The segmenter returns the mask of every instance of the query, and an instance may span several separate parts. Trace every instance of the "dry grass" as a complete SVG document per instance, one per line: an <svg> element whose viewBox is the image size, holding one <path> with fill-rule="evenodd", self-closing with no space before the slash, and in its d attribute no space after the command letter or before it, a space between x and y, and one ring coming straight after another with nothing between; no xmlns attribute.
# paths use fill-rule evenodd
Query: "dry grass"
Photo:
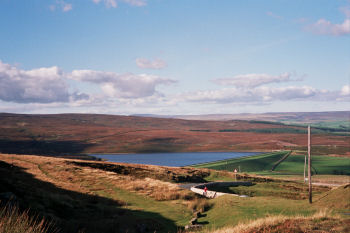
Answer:
<svg viewBox="0 0 350 233"><path fill-rule="evenodd" d="M44 219L40 220L33 218L29 216L28 211L20 212L17 207L10 207L8 206L0 208L0 233L37 233L56 232L52 228L50 223L47 223Z"/></svg>
<svg viewBox="0 0 350 233"><path fill-rule="evenodd" d="M188 208L192 210L194 212L198 211L200 212L204 212L210 209L212 206L206 198L198 197L195 198L195 199L189 202L188 203Z"/></svg>
<svg viewBox="0 0 350 233"><path fill-rule="evenodd" d="M301 216L297 216L293 217L280 215L276 216L271 216L264 218L259 219L246 223L242 223L232 227L226 227L216 230L208 230L205 232L216 233L255 233L262 232L260 233L285 232L348 232L349 228L350 219L341 219L340 216L333 215L332 212L327 209L324 209L309 217Z"/></svg>
<svg viewBox="0 0 350 233"><path fill-rule="evenodd" d="M173 183L147 177L143 178L139 178L129 175L118 174L114 172L106 171L102 171L99 169L88 167L81 167L72 163L67 163L65 159L33 156L13 155L1 156L4 161L8 162L20 167L25 167L27 171L32 174L37 178L41 180L54 183L58 187L68 190L92 194L96 191L101 190L109 191L107 186L116 187L150 197L159 201L183 199L184 200L190 200L194 198L194 194L187 190L183 190ZM150 170L154 168L154 172L164 172L165 168L150 166Z"/></svg>
<svg viewBox="0 0 350 233"><path fill-rule="evenodd" d="M165 231L174 230L178 226L183 226L191 216L191 212L187 209L186 202L195 196L188 190L181 190L176 184L147 177L138 178L134 176L115 173L89 167L82 167L69 162L65 159L23 155L9 155L0 153L0 191L12 191L18 198L25 208L31 208L30 212L54 221L59 229L63 232L76 232L82 228L86 232L111 232L116 226L122 232L128 231L132 232L137 229L139 221L151 229L161 229ZM156 200L173 200L175 199L184 199L182 200L160 202ZM9 173L9 179L4 178Z"/></svg>
<svg viewBox="0 0 350 233"><path fill-rule="evenodd" d="M347 184L333 189L314 200L315 205L317 205L324 208L330 208L340 210L347 210L347 212L350 208L350 183Z"/></svg>
<svg viewBox="0 0 350 233"><path fill-rule="evenodd" d="M147 178L139 179L126 175L117 175L114 173L105 173L98 176L107 179L109 184L114 186L125 190L130 191L143 195L148 196L158 201L175 200L181 199L186 200L193 199L194 196L192 192L179 188L178 185L168 182L158 180L151 178ZM87 169L86 173L91 173L91 169Z"/></svg>

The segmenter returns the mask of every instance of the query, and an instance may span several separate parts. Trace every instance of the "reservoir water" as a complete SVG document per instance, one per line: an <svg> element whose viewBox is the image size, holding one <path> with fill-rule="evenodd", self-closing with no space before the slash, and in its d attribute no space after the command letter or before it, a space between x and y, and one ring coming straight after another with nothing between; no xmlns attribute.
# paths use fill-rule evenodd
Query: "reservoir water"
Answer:
<svg viewBox="0 0 350 233"><path fill-rule="evenodd" d="M149 153L127 154L93 154L91 155L111 162L133 163L136 164L143 164L154 165L179 167L202 163L241 157L245 156L249 156L259 154L258 152L186 152L182 153Z"/></svg>

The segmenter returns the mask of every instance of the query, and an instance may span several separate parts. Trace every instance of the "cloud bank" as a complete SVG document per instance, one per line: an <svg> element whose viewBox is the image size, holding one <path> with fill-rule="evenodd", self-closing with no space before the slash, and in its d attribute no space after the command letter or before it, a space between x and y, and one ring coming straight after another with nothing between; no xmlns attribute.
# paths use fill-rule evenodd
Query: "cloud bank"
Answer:
<svg viewBox="0 0 350 233"><path fill-rule="evenodd" d="M89 97L85 94L73 93L69 93L69 88L67 84L62 71L57 66L46 68L33 69L27 71L19 69L17 67L6 64L0 61L0 99L4 101L23 103L42 103L63 102L67 102L74 100L85 99Z"/></svg>
<svg viewBox="0 0 350 233"><path fill-rule="evenodd" d="M279 75L261 74L245 74L237 75L232 78L212 80L226 87L212 90L195 90L186 92L164 93L158 90L159 86L175 84L176 80L149 74L120 73L91 70L74 70L66 73L56 66L28 70L24 70L12 65L0 62L0 102L7 104L0 109L16 109L13 103L17 104L18 108L25 109L29 106L39 109L65 109L69 112L96 111L100 108L109 113L114 109L123 109L124 113L130 111L135 113L139 109L150 112L164 111L170 109L174 112L178 112L181 106L187 106L191 111L198 106L206 106L206 104L233 104L233 106L246 105L265 105L277 102L289 103L289 101L320 102L350 102L350 85L343 85L340 89L335 91L320 89L309 86L297 86L293 85L276 87L268 84L277 83L284 83L296 80L291 73L283 73ZM74 91L74 87L79 88Z"/></svg>
<svg viewBox="0 0 350 233"><path fill-rule="evenodd" d="M162 78L154 75L142 74L137 75L130 73L123 74L119 74L112 72L108 72L88 70L75 70L71 73L70 78L80 81L88 82L92 83L99 84L104 93L111 97L130 98L139 98L151 96L157 93L156 86L163 84L171 84L176 82L175 80Z"/></svg>
<svg viewBox="0 0 350 233"><path fill-rule="evenodd" d="M209 90L190 92L179 95L178 98L185 101L196 102L206 102L223 104L232 103L244 103L249 104L266 103L270 103L276 101L292 101L297 100L320 101L334 101L338 100L347 101L348 99L342 98L342 93L348 93L346 88L343 87L342 91L334 91L322 90L318 89L308 86L297 86L275 87L271 87L263 86L259 87L250 89L234 88L226 88L219 90Z"/></svg>
<svg viewBox="0 0 350 233"><path fill-rule="evenodd" d="M177 82L171 79L163 78L154 75L144 74L136 74L130 73L120 74L112 72L97 71L91 70L74 70L70 73L66 73L56 66L45 68L41 68L29 70L23 70L11 65L0 62L0 100L8 102L25 103L43 103L66 102L71 102L88 99L93 96L76 91L72 92L69 82L73 81L78 82L78 86L85 83L89 83L95 85L95 90L98 86L102 92L98 95L108 97L130 99L142 98L154 96L162 96L163 94L157 91L157 86L162 85L168 85Z"/></svg>

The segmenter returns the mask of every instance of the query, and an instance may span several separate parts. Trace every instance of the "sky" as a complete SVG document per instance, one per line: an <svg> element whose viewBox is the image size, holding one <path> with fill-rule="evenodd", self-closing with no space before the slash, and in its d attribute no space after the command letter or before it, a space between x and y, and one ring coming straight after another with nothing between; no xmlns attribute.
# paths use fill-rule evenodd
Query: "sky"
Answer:
<svg viewBox="0 0 350 233"><path fill-rule="evenodd" d="M49 0L0 0L0 112L27 113L93 113L130 115L135 114L185 115L198 114L218 114L286 112L348 111L350 106L350 0L272 0L268 1L252 0Z"/></svg>

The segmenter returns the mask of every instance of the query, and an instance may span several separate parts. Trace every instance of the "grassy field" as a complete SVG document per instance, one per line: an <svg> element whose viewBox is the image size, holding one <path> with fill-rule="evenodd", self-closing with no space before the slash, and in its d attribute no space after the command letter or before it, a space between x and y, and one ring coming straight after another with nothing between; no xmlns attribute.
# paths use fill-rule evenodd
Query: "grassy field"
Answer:
<svg viewBox="0 0 350 233"><path fill-rule="evenodd" d="M341 121L326 121L314 123L310 126L318 127L321 127L337 129L344 129L349 131L350 129L350 124L349 120L345 120Z"/></svg>
<svg viewBox="0 0 350 233"><path fill-rule="evenodd" d="M343 175L350 175L350 158L341 157L321 156L312 156L312 170L314 174L321 174L326 175L324 174ZM275 171L279 173L298 174L302 174L304 169L304 155L291 155L277 167Z"/></svg>
<svg viewBox="0 0 350 233"><path fill-rule="evenodd" d="M195 165L192 167L205 168L219 170L223 170L232 171L235 169L240 170L240 172L249 172L268 171L272 169L273 164L283 157L286 154L290 151L282 151L280 152L265 153L263 154L243 157L207 163Z"/></svg>
<svg viewBox="0 0 350 233"><path fill-rule="evenodd" d="M194 168L177 168L141 165L122 164L103 162L70 160L58 158L36 156L0 154L0 193L9 192L14 194L21 210L30 209L29 216L38 216L49 221L58 232L181 232L193 217L193 213L197 211L203 212L198 220L204 227L203 231L209 231L223 227L246 223L261 218L281 215L290 216L311 216L320 209L327 208L348 212L350 208L348 201L349 187L334 191L327 188L318 188L314 193L314 205L308 205L305 193L307 188L303 183L241 174L240 179L249 180L255 183L255 190L250 190L252 197L244 198L229 195L214 199L206 199L178 186L178 184L189 182L200 182L212 180L233 180L235 175L231 172ZM269 154L271 158L279 159L286 152ZM260 160L264 160L266 155L259 155ZM341 219L331 221L343 221L345 214ZM240 190L241 193L250 192L246 190ZM334 197L340 197L341 201Z"/></svg>
<svg viewBox="0 0 350 233"><path fill-rule="evenodd" d="M307 204L307 200L294 200L279 198L262 197L246 198L227 196L226 196L208 201L215 207L206 212L206 216L200 219L201 222L206 222L210 223L207 227L208 229L213 228L218 228L230 225L231 226L241 223L246 223L253 219L282 214L290 216L297 215L309 215L315 213L316 209L312 206Z"/></svg>
<svg viewBox="0 0 350 233"><path fill-rule="evenodd" d="M192 167L203 168L208 168L218 170L223 170L232 171L240 168L240 172L246 172L261 175L292 175L290 176L299 175L303 175L304 167L304 155L291 155L288 157L276 167L274 171L271 171L272 166L280 159L289 152L287 151L282 151L280 152L275 152L258 155L225 160L202 164L195 165ZM320 156L316 155L312 157L312 173L315 175L350 175L350 158L346 157Z"/></svg>

